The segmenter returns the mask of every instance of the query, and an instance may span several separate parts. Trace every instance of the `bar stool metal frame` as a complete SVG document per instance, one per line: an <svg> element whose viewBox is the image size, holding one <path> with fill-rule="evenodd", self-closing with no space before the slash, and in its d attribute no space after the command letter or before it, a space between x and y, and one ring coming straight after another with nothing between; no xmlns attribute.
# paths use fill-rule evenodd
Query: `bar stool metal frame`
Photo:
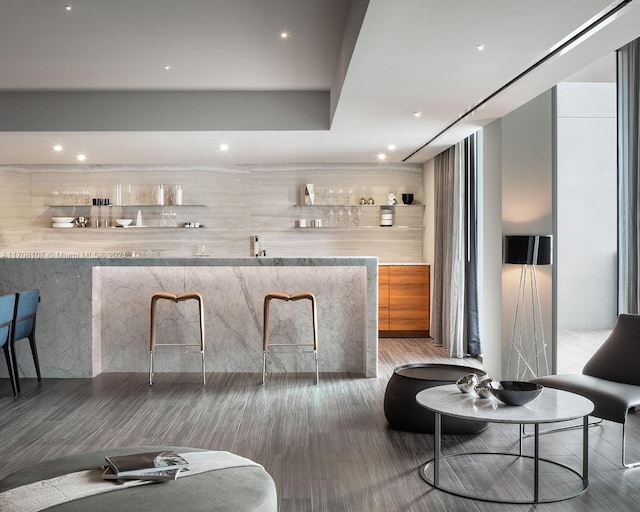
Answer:
<svg viewBox="0 0 640 512"><path fill-rule="evenodd" d="M267 364L267 351L269 347L286 347L297 348L299 352L312 352L314 357L315 367L315 385L319 384L319 372L317 352L318 334L317 311L317 304L315 296L312 292L306 291L292 294L288 294L280 292L271 292L266 295L264 301L263 341L263 361L262 386L266 384ZM313 328L313 344L297 343L269 343L269 306L272 299L276 299L286 301L295 301L307 299L311 301L312 318ZM311 347L311 350L299 350L305 347Z"/></svg>
<svg viewBox="0 0 640 512"><path fill-rule="evenodd" d="M200 348L203 385L206 385L205 360L204 351L205 353L205 335L204 312L203 299L201 293L194 291L189 291L178 294L167 292L158 292L154 293L151 299L150 316L150 354L149 377L149 385L153 385L154 365L153 354L156 346L169 346L192 347L197 346ZM199 312L200 344L175 343L156 343L156 325L155 316L156 304L159 299L165 299L176 303L192 299L198 301L199 308Z"/></svg>

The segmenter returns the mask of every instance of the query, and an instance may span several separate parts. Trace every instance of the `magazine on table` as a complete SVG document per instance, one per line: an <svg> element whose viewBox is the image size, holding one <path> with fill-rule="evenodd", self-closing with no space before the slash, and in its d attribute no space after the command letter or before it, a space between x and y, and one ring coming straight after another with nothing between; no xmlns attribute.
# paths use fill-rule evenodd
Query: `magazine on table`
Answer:
<svg viewBox="0 0 640 512"><path fill-rule="evenodd" d="M160 452L149 452L105 457L105 461L108 467L110 467L117 478L132 475L139 475L147 473L159 473L174 470L188 468L188 461L177 453L172 451L164 451Z"/></svg>
<svg viewBox="0 0 640 512"><path fill-rule="evenodd" d="M128 473L124 475L117 475L110 466L103 466L103 472L102 476L103 480L121 481L122 483L126 480L162 481L168 481L177 479L178 475L182 470L183 468L172 469L168 470L162 470L150 472L136 473Z"/></svg>

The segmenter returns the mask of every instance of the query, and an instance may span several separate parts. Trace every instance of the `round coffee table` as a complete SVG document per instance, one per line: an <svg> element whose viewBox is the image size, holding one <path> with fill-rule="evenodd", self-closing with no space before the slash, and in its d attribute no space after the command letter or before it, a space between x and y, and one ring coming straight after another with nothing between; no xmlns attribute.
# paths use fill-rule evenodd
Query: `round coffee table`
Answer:
<svg viewBox="0 0 640 512"><path fill-rule="evenodd" d="M453 495L483 501L500 503L521 504L551 503L578 496L588 489L588 417L595 405L589 400L577 394L545 387L536 399L522 406L508 406L493 397L483 399L475 395L461 393L454 384L426 389L417 394L416 400L421 406L435 413L435 427L434 458L425 464L420 471L421 477L433 487ZM534 424L534 456L522 454L522 429L519 428L520 436L519 453L485 452L460 453L442 456L441 451L441 419L444 414L459 418L520 425ZM533 499L504 499L497 497L490 497L473 492L474 486L470 484L459 490L454 489L452 485L445 486L440 483L442 460L470 456L472 463L464 477L473 481L473 467L485 467L487 456L510 459L504 467L514 466L528 459L533 461ZM539 456L539 448L540 424L568 421L583 418L582 426L583 434L582 475L566 465ZM554 480L558 481L568 473L570 477L577 478L581 484L578 489L561 496L540 497L540 462L553 465L555 472ZM510 469L501 472L497 465L492 463L491 468L492 483L501 482L505 488L504 478ZM429 477L433 465L433 475Z"/></svg>
<svg viewBox="0 0 640 512"><path fill-rule="evenodd" d="M384 410L387 421L395 429L412 432L429 433L434 433L434 413L420 406L416 401L416 394L423 389L454 383L466 374L473 373L479 376L485 376L486 372L480 369L467 366L431 363L417 363L397 367L387 385L384 398ZM476 434L488 428L488 422L473 421L445 416L442 420L442 433L447 434Z"/></svg>

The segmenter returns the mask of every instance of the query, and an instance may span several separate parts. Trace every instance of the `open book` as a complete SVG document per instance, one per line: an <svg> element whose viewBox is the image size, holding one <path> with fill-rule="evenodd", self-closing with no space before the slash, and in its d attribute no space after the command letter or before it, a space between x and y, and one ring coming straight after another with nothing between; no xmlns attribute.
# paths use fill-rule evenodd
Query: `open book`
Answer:
<svg viewBox="0 0 640 512"><path fill-rule="evenodd" d="M126 477L139 479L139 475L146 474L161 473L188 468L188 461L174 451L164 451L162 452L148 452L125 455L105 457L106 464L111 469L115 479Z"/></svg>

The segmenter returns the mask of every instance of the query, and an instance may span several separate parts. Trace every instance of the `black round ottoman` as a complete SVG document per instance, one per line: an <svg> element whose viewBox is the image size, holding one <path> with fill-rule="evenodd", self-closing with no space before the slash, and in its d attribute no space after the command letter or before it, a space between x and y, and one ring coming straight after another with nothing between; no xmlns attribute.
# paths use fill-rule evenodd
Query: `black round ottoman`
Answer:
<svg viewBox="0 0 640 512"><path fill-rule="evenodd" d="M469 373L474 373L480 377L486 375L485 371L472 367L431 363L418 363L397 367L387 385L384 400L384 410L386 418L391 427L399 430L426 433L434 433L434 413L419 405L415 398L417 393L429 387L455 383L460 378ZM484 422L460 419L443 415L441 423L443 434L476 434L488 428L488 422Z"/></svg>

